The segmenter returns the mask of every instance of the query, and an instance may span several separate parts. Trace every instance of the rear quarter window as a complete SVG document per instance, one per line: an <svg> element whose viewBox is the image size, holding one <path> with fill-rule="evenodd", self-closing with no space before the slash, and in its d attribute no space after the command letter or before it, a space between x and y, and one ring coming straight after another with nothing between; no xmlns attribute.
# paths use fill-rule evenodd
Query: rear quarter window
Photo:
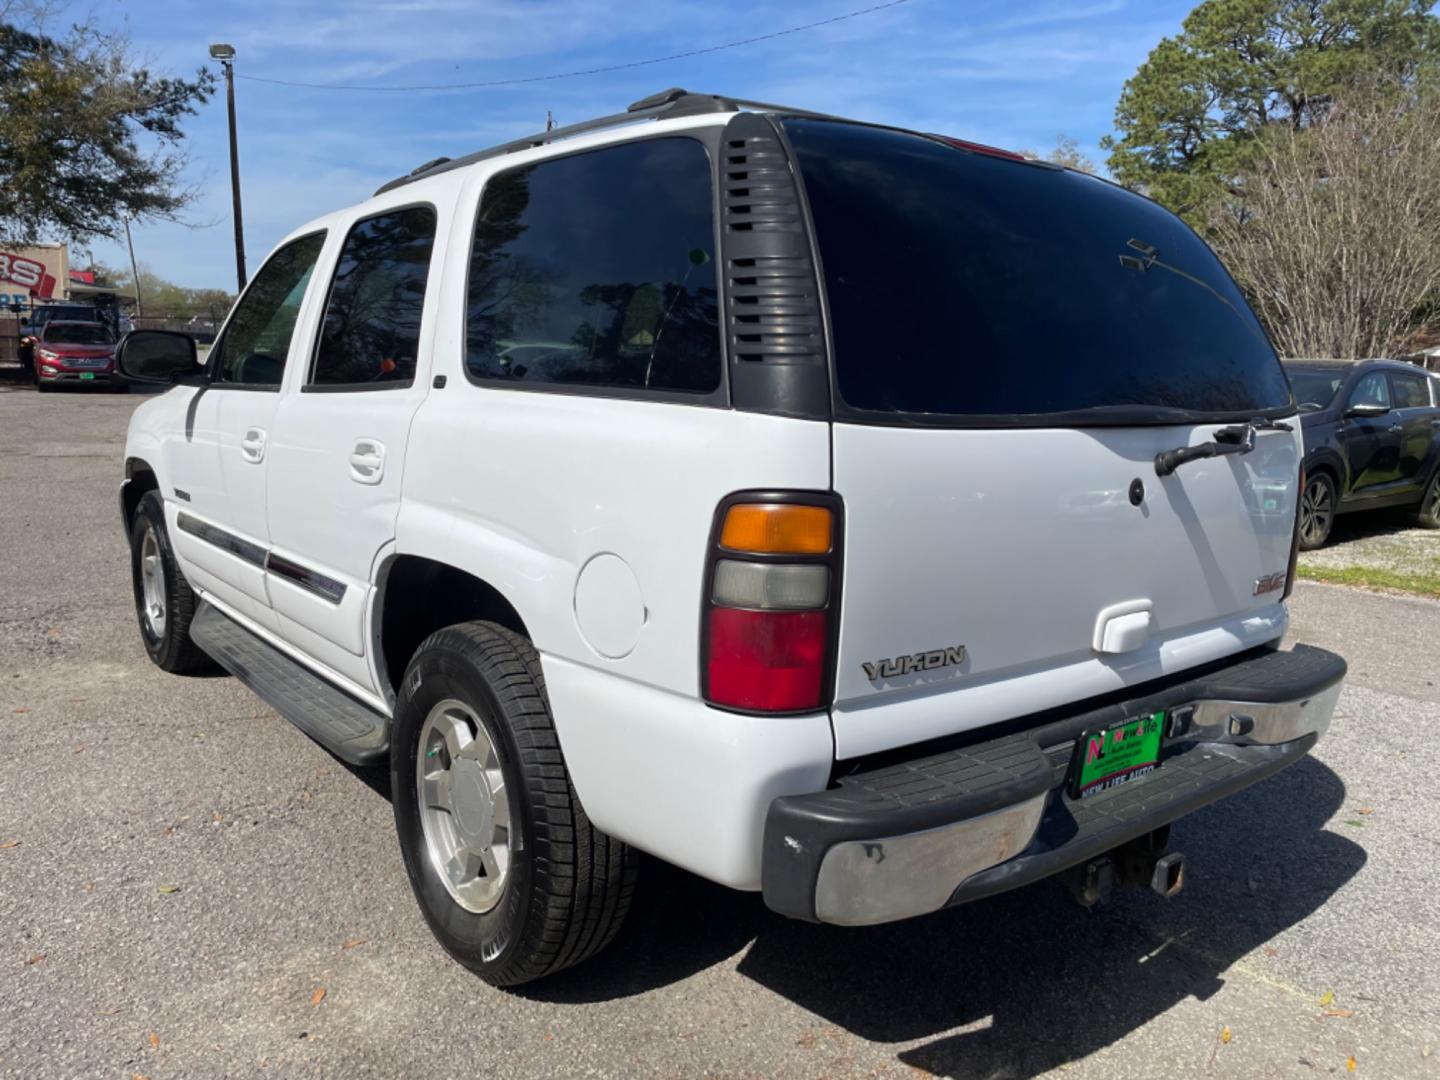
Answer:
<svg viewBox="0 0 1440 1080"><path fill-rule="evenodd" d="M487 182L480 204L469 271L466 370L471 378L524 388L581 388L642 397L657 393L704 395L718 390L722 377L712 184L709 156L702 142L686 137L665 137L584 152L498 173Z"/></svg>
<svg viewBox="0 0 1440 1080"><path fill-rule="evenodd" d="M967 418L980 422L1155 422L1279 415L1291 409L1291 394L1273 349L1235 284L1206 245L1179 219L1154 203L1090 176L972 153L926 136L842 122L792 119L783 122L803 175L823 266L834 344L837 390L843 404L883 423Z"/></svg>

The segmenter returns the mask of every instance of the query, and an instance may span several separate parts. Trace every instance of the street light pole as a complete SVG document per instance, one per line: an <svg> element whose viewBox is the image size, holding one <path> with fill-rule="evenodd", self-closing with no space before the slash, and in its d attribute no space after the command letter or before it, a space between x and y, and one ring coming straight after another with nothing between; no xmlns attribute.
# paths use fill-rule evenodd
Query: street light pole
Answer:
<svg viewBox="0 0 1440 1080"><path fill-rule="evenodd" d="M238 291L243 291L246 283L243 224L239 172L233 70L234 48L227 44L214 44L210 46L210 56L220 61L225 74L229 135L230 165L231 173Z"/></svg>
<svg viewBox="0 0 1440 1080"><path fill-rule="evenodd" d="M128 217L123 219L127 245L132 266L132 275L136 297L136 317L143 317L143 302L137 262L135 256Z"/></svg>

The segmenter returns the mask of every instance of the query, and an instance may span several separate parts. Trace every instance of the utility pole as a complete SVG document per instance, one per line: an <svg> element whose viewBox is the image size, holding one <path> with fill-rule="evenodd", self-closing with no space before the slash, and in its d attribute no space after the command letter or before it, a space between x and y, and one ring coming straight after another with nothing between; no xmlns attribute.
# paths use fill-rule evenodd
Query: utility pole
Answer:
<svg viewBox="0 0 1440 1080"><path fill-rule="evenodd" d="M125 218L123 222L132 269L132 278L135 290L136 306L136 317L143 317L143 304L140 281L130 228L129 219Z"/></svg>
<svg viewBox="0 0 1440 1080"><path fill-rule="evenodd" d="M230 167L231 173L238 291L243 291L246 284L246 275L239 170L233 73L234 47L227 44L211 44L210 49L211 57L220 61L225 74L229 133Z"/></svg>

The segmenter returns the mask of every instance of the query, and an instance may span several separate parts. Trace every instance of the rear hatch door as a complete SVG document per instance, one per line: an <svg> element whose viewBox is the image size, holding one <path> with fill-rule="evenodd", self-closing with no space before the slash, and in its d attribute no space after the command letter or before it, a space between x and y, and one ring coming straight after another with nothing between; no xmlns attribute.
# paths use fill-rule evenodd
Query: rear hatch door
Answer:
<svg viewBox="0 0 1440 1080"><path fill-rule="evenodd" d="M833 718L838 758L853 757L1072 703L1233 654L1283 634L1282 595L1294 530L1301 439L1290 391L1273 349L1230 277L1192 230L1156 204L1092 177L1009 159L902 132L822 120L785 121L804 179L825 278L835 357L834 485L846 507L846 546ZM1157 453L1216 441L1217 434L1253 448L1187 462L1165 477L1156 473Z"/></svg>

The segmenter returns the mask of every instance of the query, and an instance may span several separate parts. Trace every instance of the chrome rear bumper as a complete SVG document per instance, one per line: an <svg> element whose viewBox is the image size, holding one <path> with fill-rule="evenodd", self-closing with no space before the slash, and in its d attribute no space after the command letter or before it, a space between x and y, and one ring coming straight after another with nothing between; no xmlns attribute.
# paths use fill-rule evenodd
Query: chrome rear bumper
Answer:
<svg viewBox="0 0 1440 1080"><path fill-rule="evenodd" d="M827 792L776 799L766 822L762 887L768 906L793 917L842 925L864 925L898 920L1014 888L1081 863L1265 778L1303 756L1328 728L1346 673L1344 661L1334 654L1302 646L1291 652L1266 652L1165 689L1015 734L840 777ZM1159 770L1083 801L1072 798L1064 782L1075 738L1083 731L1162 709L1169 715Z"/></svg>

